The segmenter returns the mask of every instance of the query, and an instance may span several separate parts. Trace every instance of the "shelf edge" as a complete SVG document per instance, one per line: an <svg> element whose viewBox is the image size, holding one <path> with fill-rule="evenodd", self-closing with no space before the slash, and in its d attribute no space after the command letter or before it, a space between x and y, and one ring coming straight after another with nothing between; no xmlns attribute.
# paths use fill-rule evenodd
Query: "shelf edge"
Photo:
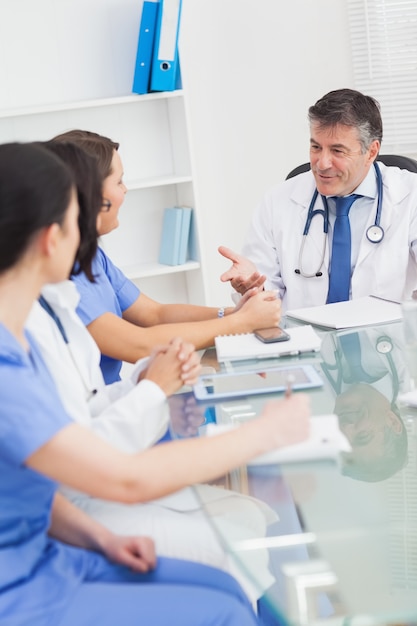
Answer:
<svg viewBox="0 0 417 626"><path fill-rule="evenodd" d="M161 99L167 99L181 97L184 95L182 89L169 92L158 92L141 95L131 94L129 95L78 101L63 103L40 105L35 105L30 107L5 109L0 110L0 119L15 117L38 115L57 112L62 112L90 108L99 108L109 106L118 106L126 104L132 104Z"/></svg>

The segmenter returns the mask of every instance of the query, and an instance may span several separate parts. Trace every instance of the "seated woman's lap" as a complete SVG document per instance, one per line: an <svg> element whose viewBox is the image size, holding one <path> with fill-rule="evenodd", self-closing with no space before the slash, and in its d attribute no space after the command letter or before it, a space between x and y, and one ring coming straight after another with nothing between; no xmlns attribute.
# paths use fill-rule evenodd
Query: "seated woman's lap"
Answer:
<svg viewBox="0 0 417 626"><path fill-rule="evenodd" d="M146 574L137 574L123 567L108 563L104 558L96 554L85 581L76 592L61 621L58 626L89 626L96 623L102 626L113 626L118 623L128 626L144 625L161 626L172 623L188 626L208 626L214 624L218 626L256 626L257 620L247 599L237 582L225 572L201 564L173 559L159 558L157 568Z"/></svg>
<svg viewBox="0 0 417 626"><path fill-rule="evenodd" d="M91 626L97 624L101 626L114 626L119 623L125 626L165 626L169 624L187 626L257 626L258 622L253 612L231 595L223 592L196 586L163 584L159 585L145 584L137 586L133 584L88 583L80 587L63 618L57 625L56 621L53 626Z"/></svg>
<svg viewBox="0 0 417 626"><path fill-rule="evenodd" d="M123 566L110 563L106 558L99 554L95 553L85 579L86 582L139 583L169 584L180 585L193 585L222 591L234 595L239 601L248 606L250 604L245 594L236 580L226 572L210 566L185 560L159 557L156 568L145 574L138 574Z"/></svg>

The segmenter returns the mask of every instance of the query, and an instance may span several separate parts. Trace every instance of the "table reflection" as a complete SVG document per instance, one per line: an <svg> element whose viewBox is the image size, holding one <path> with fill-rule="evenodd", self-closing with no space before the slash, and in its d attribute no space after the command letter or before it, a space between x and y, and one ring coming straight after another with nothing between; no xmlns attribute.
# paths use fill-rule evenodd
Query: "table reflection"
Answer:
<svg viewBox="0 0 417 626"><path fill-rule="evenodd" d="M407 431L397 403L400 390L409 389L410 379L403 359L404 345L401 325L397 324L388 330L362 329L355 331L328 334L324 337L322 347L322 371L330 383L335 395L334 411L339 419L339 426L348 439L353 451L343 457L343 472L350 477L371 482L385 480L403 468L407 462L408 444Z"/></svg>
<svg viewBox="0 0 417 626"><path fill-rule="evenodd" d="M203 364L220 371L239 371L256 368L260 370L303 362L311 362L325 381L321 389L309 390L314 418L333 412L337 415L340 428L349 441L352 451L342 455L339 463L329 460L241 468L230 476L230 484L233 488L267 503L280 518L254 541L245 542L221 528L207 505L206 513L246 574L256 580L256 572L244 562L248 554L269 550L269 569L277 582L269 590L268 599L273 609L284 610L295 624L309 624L318 620L325 622L338 616L348 619L365 615L379 623L390 624L417 617L417 412L401 405L398 398L413 387L407 367L402 323L388 325L344 331L323 332L321 353L310 357L217 365L214 350L209 351ZM191 394L182 394L184 398L176 400L179 416L173 418L176 430L186 436L204 434L208 420L221 424L237 423L256 418L268 398L249 396L233 400L199 404ZM330 573L336 582L322 583L331 579Z"/></svg>
<svg viewBox="0 0 417 626"><path fill-rule="evenodd" d="M199 428L209 421L213 421L214 408L210 407L205 407L197 402L192 391L174 395L170 397L169 401L171 420L171 430L174 437L193 437L199 435Z"/></svg>

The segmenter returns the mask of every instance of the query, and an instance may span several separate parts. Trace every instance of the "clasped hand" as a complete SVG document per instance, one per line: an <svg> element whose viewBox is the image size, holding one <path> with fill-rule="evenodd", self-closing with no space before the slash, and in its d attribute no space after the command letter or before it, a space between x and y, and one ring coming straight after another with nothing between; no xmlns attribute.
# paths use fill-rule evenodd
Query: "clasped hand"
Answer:
<svg viewBox="0 0 417 626"><path fill-rule="evenodd" d="M192 344L179 338L175 338L167 345L157 347L152 351L148 366L142 374L141 379L146 379L151 380L157 384L167 396L177 391L184 385L192 385L196 383L201 370L200 359Z"/></svg>

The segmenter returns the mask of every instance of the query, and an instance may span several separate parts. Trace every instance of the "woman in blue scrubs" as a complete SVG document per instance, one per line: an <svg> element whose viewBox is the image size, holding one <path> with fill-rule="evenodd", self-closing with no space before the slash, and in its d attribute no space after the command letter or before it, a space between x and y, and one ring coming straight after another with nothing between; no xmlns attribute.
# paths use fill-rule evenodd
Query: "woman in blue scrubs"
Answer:
<svg viewBox="0 0 417 626"><path fill-rule="evenodd" d="M116 452L76 424L67 416L35 343L24 329L25 320L44 283L63 279L69 274L79 242L77 197L70 173L59 159L38 144L8 144L0 147L0 623L5 626L37 626L146 625L160 626L173 623L189 626L220 624L241 626L256 624L256 619L244 595L233 579L224 573L203 565L168 559L156 560L152 541L145 537L118 537L81 512L56 492L58 480L105 498L113 497L128 502L140 497L146 498L148 480L139 479L141 472L135 458Z"/></svg>
<svg viewBox="0 0 417 626"><path fill-rule="evenodd" d="M148 355L156 344L168 342L178 335L190 342L199 350L214 345L214 337L221 334L238 334L250 332L257 328L276 326L280 319L280 304L275 292L249 292L236 307L218 308L185 304L162 304L147 296L115 266L103 250L99 248L93 262L94 284L82 273L73 277L81 297L77 312L97 343L102 354L101 367L106 384L119 380L122 361L133 363L138 359ZM123 166L118 150L119 144L106 137L88 131L72 130L55 137L53 141L74 141L97 159L103 183L103 199L104 203L99 230L100 237L119 227L118 214L127 190L123 180Z"/></svg>

